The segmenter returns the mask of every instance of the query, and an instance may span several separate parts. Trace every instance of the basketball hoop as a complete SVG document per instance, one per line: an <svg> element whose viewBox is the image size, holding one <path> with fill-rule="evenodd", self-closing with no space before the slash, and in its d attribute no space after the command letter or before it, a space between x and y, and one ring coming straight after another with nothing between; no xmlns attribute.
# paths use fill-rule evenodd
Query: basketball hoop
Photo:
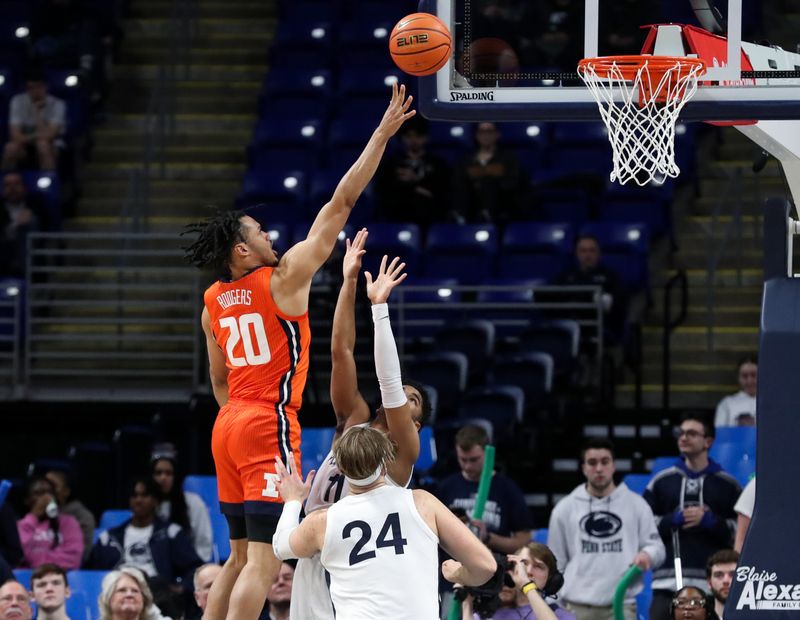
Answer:
<svg viewBox="0 0 800 620"><path fill-rule="evenodd" d="M651 181L662 182L668 177L677 177L680 171L675 162L674 142L676 121L683 106L696 93L698 78L705 73L706 62L698 58L641 55L589 58L581 60L578 67L578 73L594 96L607 129L613 152L613 170L610 175L611 181L618 180L623 185L632 180L642 187ZM617 93L622 99L615 99Z"/></svg>

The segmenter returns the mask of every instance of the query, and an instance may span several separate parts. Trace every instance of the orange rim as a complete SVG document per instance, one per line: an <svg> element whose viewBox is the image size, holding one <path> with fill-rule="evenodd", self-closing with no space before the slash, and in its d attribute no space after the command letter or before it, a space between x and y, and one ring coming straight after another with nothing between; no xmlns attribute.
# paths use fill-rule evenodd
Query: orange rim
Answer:
<svg viewBox="0 0 800 620"><path fill-rule="evenodd" d="M660 77L679 66L687 69L698 68L704 73L707 65L703 59L683 57L638 55L628 55L626 56L608 56L582 59L578 65L578 73L584 73L587 67L591 66L600 78L610 79L613 70L617 70L625 80L633 80L646 64L652 76Z"/></svg>

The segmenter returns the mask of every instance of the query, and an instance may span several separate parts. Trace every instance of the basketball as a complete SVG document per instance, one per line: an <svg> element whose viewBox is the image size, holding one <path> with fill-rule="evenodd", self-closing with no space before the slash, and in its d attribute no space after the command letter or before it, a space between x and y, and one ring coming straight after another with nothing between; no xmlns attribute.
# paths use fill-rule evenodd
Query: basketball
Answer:
<svg viewBox="0 0 800 620"><path fill-rule="evenodd" d="M390 54L396 66L406 73L416 76L425 76L433 74L445 65L450 56L452 45L452 37L446 25L436 16L426 13L413 13L401 19L392 30L389 40Z"/></svg>

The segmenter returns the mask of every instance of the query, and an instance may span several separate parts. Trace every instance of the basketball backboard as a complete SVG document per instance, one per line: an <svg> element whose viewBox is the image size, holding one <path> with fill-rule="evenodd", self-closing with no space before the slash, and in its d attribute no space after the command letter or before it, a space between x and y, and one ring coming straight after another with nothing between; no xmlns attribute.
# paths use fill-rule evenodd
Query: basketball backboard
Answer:
<svg viewBox="0 0 800 620"><path fill-rule="evenodd" d="M450 28L454 38L453 55L447 65L435 75L420 79L420 109L427 118L445 120L584 120L600 118L591 94L575 73L578 61L585 57L641 53L643 49L658 55L682 55L697 53L710 66L695 95L680 114L683 120L727 120L800 119L800 28L800 15L785 15L786 2L777 0L421 0L420 10L438 15ZM655 39L653 24L687 24L694 29L673 28L673 34ZM718 29L719 35L709 35L705 30Z"/></svg>

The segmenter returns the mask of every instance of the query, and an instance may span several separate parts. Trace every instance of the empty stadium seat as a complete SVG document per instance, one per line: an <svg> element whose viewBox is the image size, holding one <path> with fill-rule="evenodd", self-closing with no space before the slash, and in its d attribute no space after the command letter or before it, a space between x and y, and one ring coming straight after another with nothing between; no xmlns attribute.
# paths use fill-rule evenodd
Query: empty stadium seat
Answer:
<svg viewBox="0 0 800 620"><path fill-rule="evenodd" d="M215 562L222 563L226 561L230 555L230 537L227 520L221 513L211 511L210 516L213 544L212 556Z"/></svg>
<svg viewBox="0 0 800 620"><path fill-rule="evenodd" d="M478 304L502 304L509 307L500 307L480 308L480 316L492 322L495 327L496 339L516 338L527 329L531 320L537 318L538 312L533 308L534 294L534 287L543 284L543 280L528 280L515 277L500 278L484 281L482 285L488 287L478 291L477 300Z"/></svg>
<svg viewBox="0 0 800 620"><path fill-rule="evenodd" d="M91 620L98 614L95 610L97 607L97 599L91 600L82 591L74 590L70 582L70 595L65 602L65 608L67 616L72 620Z"/></svg>
<svg viewBox="0 0 800 620"><path fill-rule="evenodd" d="M31 578L33 570L34 569L18 568L13 569L13 574L16 580L26 588L26 589L31 590Z"/></svg>
<svg viewBox="0 0 800 620"><path fill-rule="evenodd" d="M312 469L317 470L331 449L332 444L335 433L335 427L323 427L321 428L303 428L301 435L301 448L303 475L306 475Z"/></svg>
<svg viewBox="0 0 800 620"><path fill-rule="evenodd" d="M277 68L272 67L264 78L264 90L261 97L265 106L270 97L303 97L311 99L325 101L329 99L333 92L333 77L330 70L322 67L318 68L314 67L303 69L296 67Z"/></svg>
<svg viewBox="0 0 800 620"><path fill-rule="evenodd" d="M435 337L437 348L448 351L456 351L464 354L469 361L469 374L471 382L484 383L485 375L494 353L495 333L493 324L489 321L481 319L473 319L449 324L440 330Z"/></svg>
<svg viewBox="0 0 800 620"><path fill-rule="evenodd" d="M538 351L547 353L553 358L555 375L563 376L569 373L574 367L577 360L580 336L580 327L576 321L563 319L535 322L520 337L520 347L522 351Z"/></svg>
<svg viewBox="0 0 800 620"><path fill-rule="evenodd" d="M397 314L403 312L404 322L401 329L395 330L395 338L432 338L439 329L448 322L461 319L462 312L457 309L452 309L452 305L461 302L461 293L453 288L459 284L455 278L429 278L412 276L393 293ZM417 305L425 307L415 307Z"/></svg>
<svg viewBox="0 0 800 620"><path fill-rule="evenodd" d="M102 581L109 571L91 570L72 570L67 573L67 577L70 588L73 592L80 592L84 597L87 606L92 612L92 618L99 618L97 603L99 597L102 591ZM77 617L71 615L72 620L77 620Z"/></svg>
<svg viewBox="0 0 800 620"><path fill-rule="evenodd" d="M553 358L548 353L521 353L497 358L489 374L489 385L512 385L520 387L525 395L526 410L530 411L540 406L551 392L554 372Z"/></svg>
<svg viewBox="0 0 800 620"><path fill-rule="evenodd" d="M498 438L508 438L518 423L522 422L525 404L525 396L523 391L518 385L494 385L469 389L464 396L459 407L459 418L484 418L491 422Z"/></svg>
<svg viewBox="0 0 800 620"><path fill-rule="evenodd" d="M669 468L677 465L682 462L680 458L672 456L667 456L665 457L658 457L654 459L652 465L651 470L651 474L654 475L659 472Z"/></svg>
<svg viewBox="0 0 800 620"><path fill-rule="evenodd" d="M437 458L436 445L432 426L428 425L421 429L419 434L420 448L420 453L415 465L415 473L420 474L428 471L436 464Z"/></svg>
<svg viewBox="0 0 800 620"><path fill-rule="evenodd" d="M574 227L580 226L589 219L589 200L585 191L578 189L554 189L544 190L540 189L535 191L533 200L536 207L536 219L552 222L567 223Z"/></svg>
<svg viewBox="0 0 800 620"><path fill-rule="evenodd" d="M184 491L196 493L203 500L210 512L219 512L217 477L208 475L190 475L185 477L183 484Z"/></svg>
<svg viewBox="0 0 800 620"><path fill-rule="evenodd" d="M503 235L500 256L498 260L498 274L502 277L518 277L539 278L551 282L569 267L574 243L573 228L568 224L562 223L516 222L508 225Z"/></svg>
<svg viewBox="0 0 800 620"><path fill-rule="evenodd" d="M439 419L443 413L451 414L455 413L462 393L466 389L468 369L468 359L463 353L442 351L418 356L405 364L405 376L423 378L426 384L432 385L437 391L440 412Z"/></svg>
<svg viewBox="0 0 800 620"><path fill-rule="evenodd" d="M394 83L402 82L402 73L399 69L390 67L363 69L359 71L345 71L340 76L337 94L344 102L354 97L382 97L386 101Z"/></svg>
<svg viewBox="0 0 800 620"><path fill-rule="evenodd" d="M717 427L715 430L715 439L710 451L710 457L717 459L714 455L720 444L735 444L739 445L744 453L754 456L756 451L756 441L757 435L755 426L739 426L735 427Z"/></svg>
<svg viewBox="0 0 800 620"><path fill-rule="evenodd" d="M548 537L549 532L548 528L539 528L533 532L532 539L534 541L546 545Z"/></svg>
<svg viewBox="0 0 800 620"><path fill-rule="evenodd" d="M425 276L430 277L455 277L463 284L478 284L493 275L495 257L498 245L498 236L495 226L491 224L433 224L429 230L425 250Z"/></svg>

